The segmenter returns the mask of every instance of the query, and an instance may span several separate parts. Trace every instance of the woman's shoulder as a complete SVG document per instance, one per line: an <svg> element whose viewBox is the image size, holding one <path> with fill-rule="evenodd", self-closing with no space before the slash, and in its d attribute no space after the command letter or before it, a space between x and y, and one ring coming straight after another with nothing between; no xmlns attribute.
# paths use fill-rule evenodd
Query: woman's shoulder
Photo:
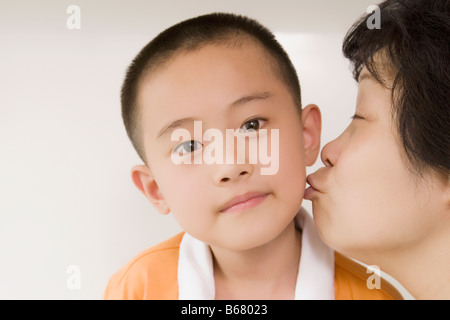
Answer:
<svg viewBox="0 0 450 320"><path fill-rule="evenodd" d="M375 272L374 272L355 261L346 257L338 252L335 252L335 298L338 300L402 300L404 299L401 293L390 283Z"/></svg>

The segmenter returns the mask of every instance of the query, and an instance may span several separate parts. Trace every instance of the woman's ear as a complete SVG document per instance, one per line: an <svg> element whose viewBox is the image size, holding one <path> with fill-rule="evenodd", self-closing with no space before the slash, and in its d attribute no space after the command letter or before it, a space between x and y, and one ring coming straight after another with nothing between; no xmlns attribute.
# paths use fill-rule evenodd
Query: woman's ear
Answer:
<svg viewBox="0 0 450 320"><path fill-rule="evenodd" d="M447 208L450 209L450 176L447 176L446 191L446 200Z"/></svg>
<svg viewBox="0 0 450 320"><path fill-rule="evenodd" d="M131 176L133 181L135 185L145 196L153 205L158 211L160 213L164 215L169 213L170 209L167 204L161 192L157 183L154 178L152 173L149 167L145 165L137 165L132 168L131 172Z"/></svg>
<svg viewBox="0 0 450 320"><path fill-rule="evenodd" d="M312 166L316 161L320 151L321 131L322 122L320 109L317 105L311 104L302 109L302 121L304 141L305 161L305 166Z"/></svg>

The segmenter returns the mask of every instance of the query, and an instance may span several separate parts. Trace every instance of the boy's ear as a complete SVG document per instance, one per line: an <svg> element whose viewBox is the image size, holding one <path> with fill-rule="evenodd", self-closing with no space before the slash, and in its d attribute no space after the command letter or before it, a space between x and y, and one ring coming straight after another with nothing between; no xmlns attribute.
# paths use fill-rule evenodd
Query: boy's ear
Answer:
<svg viewBox="0 0 450 320"><path fill-rule="evenodd" d="M161 192L157 183L154 178L152 173L149 167L144 165L137 165L132 168L131 172L131 176L134 183L137 188L138 188L160 213L164 215L169 213L170 209L167 204Z"/></svg>
<svg viewBox="0 0 450 320"><path fill-rule="evenodd" d="M316 161L320 151L321 131L322 123L320 110L318 106L311 103L302 110L302 121L304 141L305 161L305 166L312 166Z"/></svg>

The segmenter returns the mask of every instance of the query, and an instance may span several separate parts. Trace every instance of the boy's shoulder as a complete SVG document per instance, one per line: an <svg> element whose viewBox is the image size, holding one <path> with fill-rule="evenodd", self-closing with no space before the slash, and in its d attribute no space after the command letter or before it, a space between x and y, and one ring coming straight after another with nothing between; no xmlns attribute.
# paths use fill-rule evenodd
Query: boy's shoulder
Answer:
<svg viewBox="0 0 450 320"><path fill-rule="evenodd" d="M184 234L183 232L171 238L138 254L110 278L104 294L104 299L123 299L140 300L144 299L155 300L159 299L174 300L178 298L178 261L180 244ZM384 300L403 299L402 295L388 282L381 278L381 285L379 289L368 289L366 280L372 275L367 273L367 268L335 251L335 275L334 279L335 297L338 300Z"/></svg>
<svg viewBox="0 0 450 320"><path fill-rule="evenodd" d="M367 272L367 268L335 251L335 296L336 300L402 300L404 299L401 293L391 284L380 276L379 280L380 282L379 288L369 289L367 284L368 280L374 273Z"/></svg>
<svg viewBox="0 0 450 320"><path fill-rule="evenodd" d="M134 300L149 299L177 299L178 295L177 269L178 265L179 248L184 232L182 232L171 238L138 254L110 278L104 294L104 299L130 299Z"/></svg>

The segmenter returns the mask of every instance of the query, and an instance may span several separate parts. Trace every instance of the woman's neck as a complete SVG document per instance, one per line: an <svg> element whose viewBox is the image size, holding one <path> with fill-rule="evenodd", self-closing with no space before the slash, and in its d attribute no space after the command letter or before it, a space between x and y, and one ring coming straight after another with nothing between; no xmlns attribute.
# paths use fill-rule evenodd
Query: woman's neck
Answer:
<svg viewBox="0 0 450 320"><path fill-rule="evenodd" d="M211 246L211 250L213 255L214 273L216 290L216 299L293 299L295 291L296 282L301 251L301 233L296 228L293 220L284 231L273 240L259 247L243 251L237 251Z"/></svg>
<svg viewBox="0 0 450 320"><path fill-rule="evenodd" d="M379 261L380 269L392 276L404 286L414 298L419 300L442 299L450 299L450 252L449 248L450 240L450 230L442 230L414 244L393 250L388 254L384 253L382 258L377 259L372 257L372 261Z"/></svg>

